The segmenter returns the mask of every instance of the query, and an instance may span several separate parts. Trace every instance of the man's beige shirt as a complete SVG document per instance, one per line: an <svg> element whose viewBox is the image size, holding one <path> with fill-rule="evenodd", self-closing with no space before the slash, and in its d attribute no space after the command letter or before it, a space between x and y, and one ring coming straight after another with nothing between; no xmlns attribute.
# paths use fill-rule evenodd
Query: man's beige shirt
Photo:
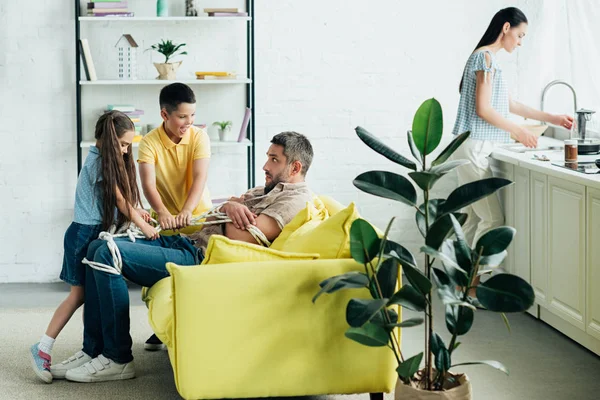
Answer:
<svg viewBox="0 0 600 400"><path fill-rule="evenodd" d="M243 204L247 206L251 212L257 215L263 214L273 218L281 229L294 218L299 211L306 207L306 202L312 202L314 196L304 181L300 183L279 183L268 193L264 195L264 187L258 187L251 189L243 195ZM202 249L203 253L205 252L210 236L216 234L222 235L224 224L218 224L214 225L208 225L199 231L188 236L195 241L195 246Z"/></svg>

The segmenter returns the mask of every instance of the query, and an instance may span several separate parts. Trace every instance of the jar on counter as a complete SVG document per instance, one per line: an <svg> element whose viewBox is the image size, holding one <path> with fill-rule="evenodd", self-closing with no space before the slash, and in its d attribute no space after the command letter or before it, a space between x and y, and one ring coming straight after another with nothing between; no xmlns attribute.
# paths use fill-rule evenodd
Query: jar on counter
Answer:
<svg viewBox="0 0 600 400"><path fill-rule="evenodd" d="M564 159L565 163L569 164L570 163L577 163L578 151L578 144L577 140L571 139L564 141L564 149L565 155Z"/></svg>

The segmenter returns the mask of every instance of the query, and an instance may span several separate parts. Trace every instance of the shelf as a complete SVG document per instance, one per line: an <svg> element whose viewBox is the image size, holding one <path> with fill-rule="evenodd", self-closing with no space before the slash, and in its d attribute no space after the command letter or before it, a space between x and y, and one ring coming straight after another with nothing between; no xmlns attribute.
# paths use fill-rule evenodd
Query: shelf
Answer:
<svg viewBox="0 0 600 400"><path fill-rule="evenodd" d="M247 139L241 142L233 141L225 141L211 140L211 148L224 147L251 147L251 142ZM81 148L88 148L96 143L93 141L82 141L80 145ZM136 142L131 145L135 148L139 147L139 142Z"/></svg>
<svg viewBox="0 0 600 400"><path fill-rule="evenodd" d="M234 20L243 21L250 21L251 17L240 16L238 17L233 16L229 17L207 17L209 16L193 17L178 16L176 17L117 17L119 16L111 17L86 17L82 16L78 18L80 22L85 22L118 21L137 22L178 21L217 21L215 20L224 21L230 21Z"/></svg>
<svg viewBox="0 0 600 400"><path fill-rule="evenodd" d="M174 80L160 80L156 79L148 80L111 80L79 81L80 85L98 86L133 85L166 85L177 82L192 85L217 85L240 84L247 84L253 82L247 78L242 78L240 79L196 79Z"/></svg>

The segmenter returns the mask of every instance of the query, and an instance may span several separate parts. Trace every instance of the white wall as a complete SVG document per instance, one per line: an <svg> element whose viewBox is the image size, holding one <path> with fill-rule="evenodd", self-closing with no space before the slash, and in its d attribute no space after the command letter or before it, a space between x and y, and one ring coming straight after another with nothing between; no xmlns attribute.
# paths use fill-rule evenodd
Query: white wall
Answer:
<svg viewBox="0 0 600 400"><path fill-rule="evenodd" d="M362 171L381 168L404 172L365 147L355 136L353 128L360 124L408 156L405 134L421 101L434 96L443 104L446 136L450 134L458 100L457 86L465 62L496 10L507 5L519 5L528 16L531 24L523 47L515 54L501 56L514 97L537 107L542 87L553 78L565 78L573 83L581 96L580 107L597 108L600 102L586 85L585 73L572 75L589 51L596 52L591 39L582 31L573 47L560 45L580 26L572 21L599 12L600 7L574 0L568 11L563 0L546 1L542 12L542 0L488 1L465 0L449 2L440 0L404 1L276 1L256 0L256 80L257 182L262 182L261 165L270 137L283 130L296 130L309 136L317 153L308 180L315 192L329 194L344 203L356 201L365 217L383 227L392 215L398 216L394 238L414 249L419 240L414 227L414 213L405 206L361 194L350 181ZM74 20L71 0L37 1L35 14L21 2L0 2L0 108L3 119L0 129L0 222L0 282L57 281L62 259L62 236L71 219L76 178L75 115ZM239 162L240 155L214 154L209 185L220 186L219 176L235 178L237 173L226 168ZM562 112L570 111L570 99L555 88L548 105ZM137 25L132 27L145 47L156 37ZM189 74L203 56L191 55L183 61ZM451 176L440 182L440 193L446 195L455 185ZM200 7L228 5L231 1L200 1ZM174 27L177 36L185 40L185 24ZM121 88L119 92L125 100L130 93ZM124 28L106 27L114 33ZM201 27L191 33L202 36ZM587 13L573 12L588 7ZM132 0L132 4L153 3Z"/></svg>

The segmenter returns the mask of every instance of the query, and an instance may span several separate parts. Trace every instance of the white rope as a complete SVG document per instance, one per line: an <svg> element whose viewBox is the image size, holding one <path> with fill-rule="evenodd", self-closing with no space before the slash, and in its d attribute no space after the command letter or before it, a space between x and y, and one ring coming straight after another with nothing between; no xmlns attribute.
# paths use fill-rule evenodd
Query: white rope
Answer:
<svg viewBox="0 0 600 400"><path fill-rule="evenodd" d="M113 238L126 237L133 243L138 239L145 239L145 236L139 227L131 222L126 228L116 232L116 227L113 225L109 231L100 233L99 239L107 241L107 246L111 253L113 260L113 265L108 265L94 261L90 261L85 258L81 262L88 265L92 268L101 271L117 275L122 274L122 258L118 246ZM223 203L198 216L192 218L190 226L197 226L228 223L233 221L225 214L219 211ZM259 228L253 225L247 225L246 229L258 243L266 247L271 246L270 242ZM157 234L163 230L155 219L150 220L155 224ZM212 217L217 219L213 221L207 221L205 220Z"/></svg>

